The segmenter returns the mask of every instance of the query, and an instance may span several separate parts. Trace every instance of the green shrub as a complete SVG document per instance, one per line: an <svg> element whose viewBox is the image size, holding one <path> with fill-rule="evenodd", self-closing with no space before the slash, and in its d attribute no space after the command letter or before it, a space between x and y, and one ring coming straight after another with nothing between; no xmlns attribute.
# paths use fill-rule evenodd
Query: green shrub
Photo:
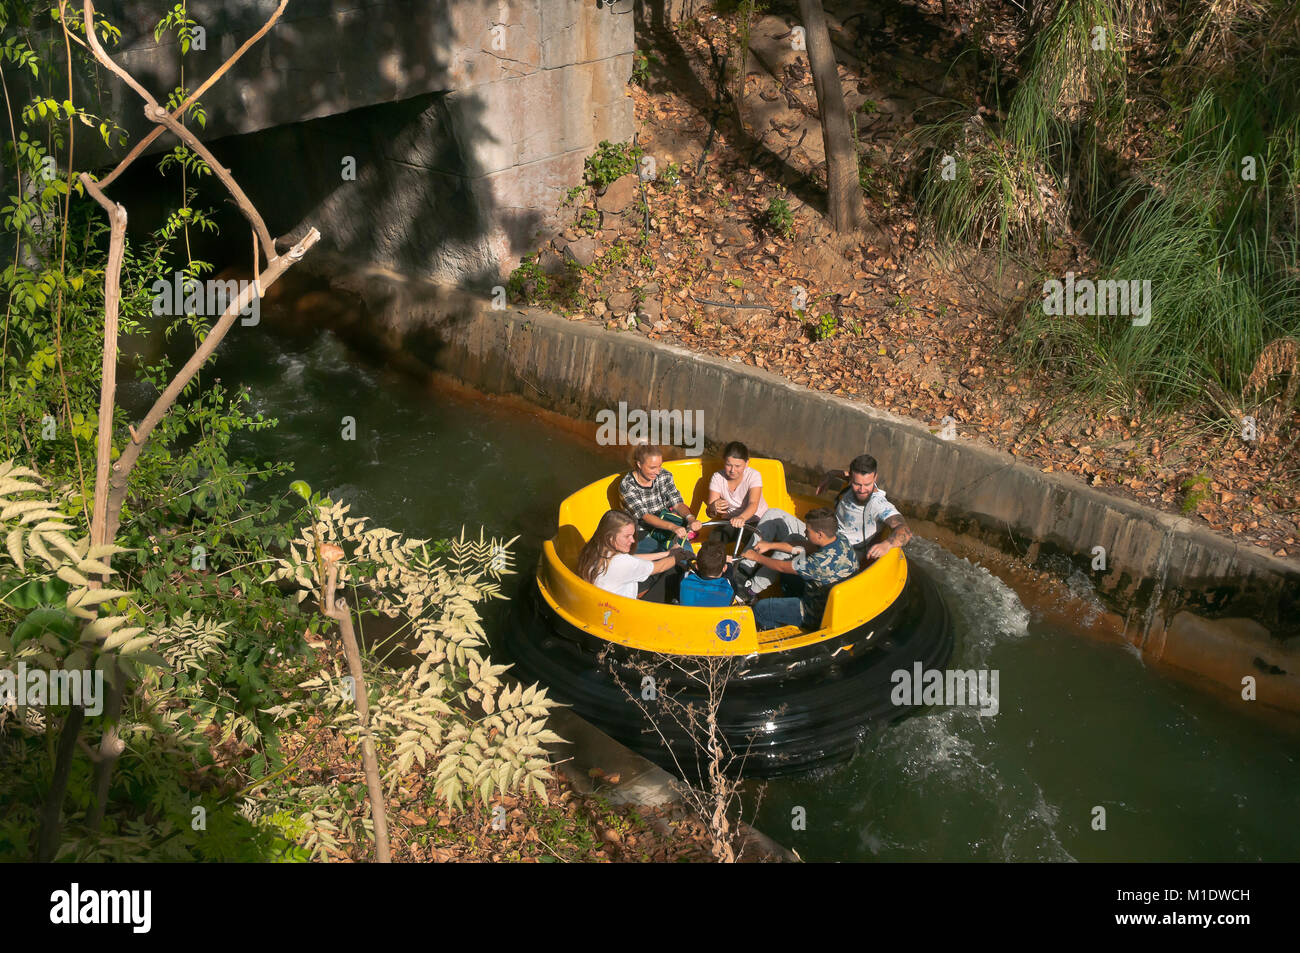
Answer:
<svg viewBox="0 0 1300 953"><path fill-rule="evenodd" d="M794 228L793 216L787 201L782 198L774 198L769 201L767 208L763 214L761 223L766 229L787 239L793 238Z"/></svg>
<svg viewBox="0 0 1300 953"><path fill-rule="evenodd" d="M605 189L609 184L625 175L636 172L641 158L644 153L642 149L629 143L611 143L606 140L602 140L593 154L585 160L585 182L597 190Z"/></svg>
<svg viewBox="0 0 1300 953"><path fill-rule="evenodd" d="M537 255L523 257L518 267L511 273L506 286L509 301L557 311L568 312L582 307L586 304L582 289L583 269L573 260L564 261L564 271L556 275L548 275L539 265Z"/></svg>
<svg viewBox="0 0 1300 953"><path fill-rule="evenodd" d="M660 183L669 187L675 187L680 183L681 167L679 163L675 162L669 162L659 173L658 180Z"/></svg>
<svg viewBox="0 0 1300 953"><path fill-rule="evenodd" d="M839 328L838 318L832 313L828 312L821 315L818 321L812 328L812 334L815 341L823 341L829 339L836 333Z"/></svg>
<svg viewBox="0 0 1300 953"><path fill-rule="evenodd" d="M634 51L633 66L631 73L630 82L643 87L648 87L650 68L651 64L659 64L659 59L653 53L640 50Z"/></svg>
<svg viewBox="0 0 1300 953"><path fill-rule="evenodd" d="M550 294L550 279L537 262L537 255L523 257L519 265L511 274L507 282L507 293L511 301L533 304L548 298Z"/></svg>

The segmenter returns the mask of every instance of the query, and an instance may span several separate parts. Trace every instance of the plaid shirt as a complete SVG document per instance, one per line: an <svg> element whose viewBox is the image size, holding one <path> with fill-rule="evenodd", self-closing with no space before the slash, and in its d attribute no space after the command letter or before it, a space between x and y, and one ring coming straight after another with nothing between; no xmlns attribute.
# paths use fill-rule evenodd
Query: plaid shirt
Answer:
<svg viewBox="0 0 1300 953"><path fill-rule="evenodd" d="M619 487L625 510L635 519L639 520L646 514L657 515L662 510L671 510L677 505L685 503L668 470L661 470L649 488L643 487L637 480L633 472L629 472L622 480Z"/></svg>

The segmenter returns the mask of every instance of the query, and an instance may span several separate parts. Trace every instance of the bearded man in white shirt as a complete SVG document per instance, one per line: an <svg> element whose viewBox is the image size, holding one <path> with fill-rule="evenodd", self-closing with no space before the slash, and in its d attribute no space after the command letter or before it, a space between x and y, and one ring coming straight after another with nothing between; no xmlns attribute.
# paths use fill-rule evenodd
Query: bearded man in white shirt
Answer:
<svg viewBox="0 0 1300 953"><path fill-rule="evenodd" d="M827 471L817 489L818 494L824 491L832 479L845 480L848 484L836 498L835 510L840 533L848 539L863 562L872 562L893 548L900 548L913 538L913 534L902 515L887 499L884 493L877 485L877 461L867 453L854 458L847 470ZM886 526L891 530L888 539L878 540Z"/></svg>

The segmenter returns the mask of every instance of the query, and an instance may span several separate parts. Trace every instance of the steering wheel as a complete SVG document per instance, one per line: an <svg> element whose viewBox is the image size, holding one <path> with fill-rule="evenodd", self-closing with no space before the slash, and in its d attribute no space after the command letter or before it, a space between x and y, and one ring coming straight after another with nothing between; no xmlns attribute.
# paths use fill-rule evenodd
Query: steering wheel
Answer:
<svg viewBox="0 0 1300 953"><path fill-rule="evenodd" d="M761 539L757 532L757 518L752 516L738 532L736 543L732 556L737 558L741 551L746 532L751 533L755 539ZM730 519L714 519L702 522L701 529L722 527L731 528Z"/></svg>

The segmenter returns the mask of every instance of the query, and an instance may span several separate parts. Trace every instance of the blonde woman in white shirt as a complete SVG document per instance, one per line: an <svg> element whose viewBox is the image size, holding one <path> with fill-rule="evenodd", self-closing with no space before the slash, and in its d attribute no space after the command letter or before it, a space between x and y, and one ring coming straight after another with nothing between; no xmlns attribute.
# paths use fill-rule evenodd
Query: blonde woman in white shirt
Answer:
<svg viewBox="0 0 1300 953"><path fill-rule="evenodd" d="M790 513L769 506L763 496L761 474L748 466L749 451L743 443L732 441L723 450L723 469L713 474L710 481L707 508L709 515L716 519L726 519L738 531L753 519L757 522L756 531L762 539L771 542L784 542L793 536L804 536L805 525ZM752 576L748 583L748 590L755 595L767 588L779 574L772 570L759 567L749 559L737 563L740 579Z"/></svg>
<svg viewBox="0 0 1300 953"><path fill-rule="evenodd" d="M640 598L652 591L660 592L657 600L651 594L650 601L662 601L662 587L657 585L640 586L652 577L673 570L679 557L687 554L679 545L666 552L634 554L636 523L629 515L617 510L609 510L600 520L591 538L581 550L578 559L577 572L580 578L610 593L630 598Z"/></svg>

